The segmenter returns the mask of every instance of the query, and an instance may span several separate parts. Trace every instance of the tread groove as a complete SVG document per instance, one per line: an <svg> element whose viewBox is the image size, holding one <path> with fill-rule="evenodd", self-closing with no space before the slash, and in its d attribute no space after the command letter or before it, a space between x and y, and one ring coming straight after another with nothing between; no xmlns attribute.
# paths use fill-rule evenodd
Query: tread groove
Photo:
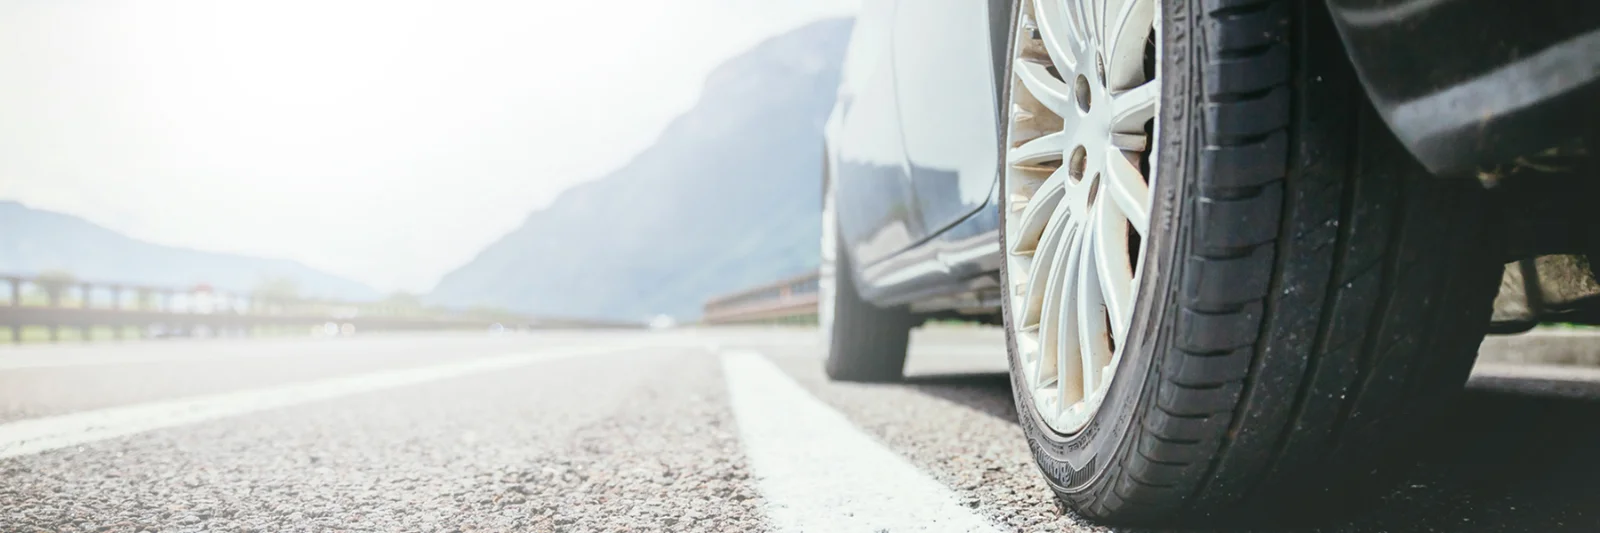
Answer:
<svg viewBox="0 0 1600 533"><path fill-rule="evenodd" d="M1263 246L1272 246L1275 241L1251 245L1234 247L1224 246L1217 246L1202 250L1197 250L1191 253L1191 257L1215 260L1225 260L1242 259L1250 257L1257 249Z"/></svg>
<svg viewBox="0 0 1600 533"><path fill-rule="evenodd" d="M1382 340L1385 320L1390 314L1393 303L1393 284L1401 269L1399 250L1407 223L1406 217L1391 215L1389 222L1389 232L1380 264L1383 265L1384 275L1379 278L1378 301L1367 325L1367 336L1357 359L1355 379L1351 382L1356 385L1356 389L1347 394L1340 406L1329 432L1331 443L1337 443L1355 406L1367 389L1365 385L1374 364L1374 354ZM1409 192L1403 184L1396 189L1397 203L1402 206L1409 206ZM1366 119L1359 114L1356 118L1358 124Z"/></svg>
<svg viewBox="0 0 1600 533"><path fill-rule="evenodd" d="M1243 48L1228 50L1218 50L1213 52L1215 57L1219 59L1244 59L1264 55L1268 53L1275 47L1280 46L1279 43L1270 42L1262 44Z"/></svg>
<svg viewBox="0 0 1600 533"><path fill-rule="evenodd" d="M1208 149L1230 148L1262 143L1270 139L1273 134L1287 129L1286 126L1274 130L1257 134L1226 136L1222 136L1214 134L1208 141L1214 144L1208 144L1204 147ZM1225 143L1217 144L1221 141L1229 141Z"/></svg>
<svg viewBox="0 0 1600 533"><path fill-rule="evenodd" d="M1154 408L1160 411L1170 418L1189 420L1203 420L1211 418L1215 414L1191 414L1193 415L1177 414L1172 412L1161 406L1158 404L1152 404Z"/></svg>
<svg viewBox="0 0 1600 533"><path fill-rule="evenodd" d="M1301 376L1289 417L1285 422L1272 448L1265 472L1276 472L1284 458L1292 434L1305 416L1309 396L1315 388L1311 385L1326 358L1332 334L1332 324L1344 280L1350 248L1350 238L1357 225L1353 219L1359 184L1357 178L1363 170L1360 163L1359 124L1351 124L1345 140L1352 149L1351 162L1346 165L1341 180L1344 188L1341 192L1340 207L1337 220L1339 225L1333 246L1332 269L1326 280L1323 300L1311 348L1307 355L1307 361ZM1262 489L1269 476L1262 476L1249 491L1253 494Z"/></svg>
<svg viewBox="0 0 1600 533"><path fill-rule="evenodd" d="M1131 481L1150 488L1164 490L1174 488L1177 484L1169 483L1156 483L1144 480L1136 473L1130 473L1128 477Z"/></svg>
<svg viewBox="0 0 1600 533"><path fill-rule="evenodd" d="M1209 144L1205 148L1218 148L1223 149L1240 147L1257 144L1267 141L1275 134L1287 130L1287 125L1282 125L1267 131L1259 133L1241 134L1212 133L1208 138Z"/></svg>
<svg viewBox="0 0 1600 533"><path fill-rule="evenodd" d="M1199 439L1186 439L1164 436L1155 432L1149 432L1148 434L1157 440L1164 443L1176 445L1186 446L1198 444L1203 441Z"/></svg>
<svg viewBox="0 0 1600 533"><path fill-rule="evenodd" d="M1179 351L1189 356L1209 358L1214 357L1221 357L1228 356L1234 352L1231 350L1210 350L1198 351L1180 348L1175 348Z"/></svg>
<svg viewBox="0 0 1600 533"><path fill-rule="evenodd" d="M1239 380L1233 380L1215 384L1201 384L1195 385L1187 384L1183 384L1175 382L1169 382L1169 384L1176 387L1193 391L1206 391L1222 389L1229 385L1236 383Z"/></svg>
<svg viewBox="0 0 1600 533"><path fill-rule="evenodd" d="M1215 8L1206 13L1207 16L1218 19L1225 19L1262 12L1271 8L1274 2L1257 2L1259 3L1238 5Z"/></svg>
<svg viewBox="0 0 1600 533"><path fill-rule="evenodd" d="M1265 193L1266 185L1256 185L1254 186L1211 186L1203 188L1202 192L1204 197L1215 200L1232 201L1236 201L1247 200L1259 197Z"/></svg>
<svg viewBox="0 0 1600 533"><path fill-rule="evenodd" d="M1139 454L1142 459L1156 465L1179 467L1189 466L1191 462L1167 461L1159 460L1152 458L1142 451L1135 449L1135 453Z"/></svg>
<svg viewBox="0 0 1600 533"><path fill-rule="evenodd" d="M1209 102L1220 103L1238 103L1259 100L1266 97L1274 91L1283 87L1287 84L1279 83L1255 90L1234 92L1222 92L1210 94Z"/></svg>

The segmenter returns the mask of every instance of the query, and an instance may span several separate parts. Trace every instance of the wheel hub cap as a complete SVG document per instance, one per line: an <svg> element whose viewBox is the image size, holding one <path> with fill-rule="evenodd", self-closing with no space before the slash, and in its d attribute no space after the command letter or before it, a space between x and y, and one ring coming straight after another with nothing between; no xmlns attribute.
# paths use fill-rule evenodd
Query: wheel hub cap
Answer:
<svg viewBox="0 0 1600 533"><path fill-rule="evenodd" d="M1051 428L1064 434L1079 431L1089 422L1110 385L1131 319L1150 216L1154 126L1160 86L1156 74L1156 0L1024 0L1013 48L1007 163L1003 184L1007 236L1006 258L1013 333L1019 353L1018 362L1035 409Z"/></svg>

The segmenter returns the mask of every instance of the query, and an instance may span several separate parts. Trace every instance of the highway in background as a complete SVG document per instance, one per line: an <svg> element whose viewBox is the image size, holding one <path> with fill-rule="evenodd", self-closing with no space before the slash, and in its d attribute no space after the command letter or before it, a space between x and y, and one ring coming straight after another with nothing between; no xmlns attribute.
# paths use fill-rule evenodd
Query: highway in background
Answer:
<svg viewBox="0 0 1600 533"><path fill-rule="evenodd" d="M916 332L905 384L833 384L823 378L816 333L805 329L734 328L666 331L548 331L520 334L393 334L322 339L191 340L0 348L0 531L495 531L1108 531L1062 512L1033 468L1017 425L997 329L953 327ZM1377 507L1356 520L1324 525L1316 531L1600 531L1600 378L1590 369L1481 365L1470 391L1427 461Z"/></svg>

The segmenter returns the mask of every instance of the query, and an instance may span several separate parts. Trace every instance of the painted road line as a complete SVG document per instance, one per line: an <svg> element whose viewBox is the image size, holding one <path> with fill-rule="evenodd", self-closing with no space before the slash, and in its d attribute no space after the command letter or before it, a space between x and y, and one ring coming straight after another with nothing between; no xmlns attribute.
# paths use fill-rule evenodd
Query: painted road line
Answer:
<svg viewBox="0 0 1600 533"><path fill-rule="evenodd" d="M242 339L186 340L170 342L133 341L126 343L102 343L98 345L58 345L30 346L14 349L0 342L0 371L84 367L135 364L218 363L281 358L386 356L395 345L415 352L416 344L404 344L408 339L400 335L379 334L373 337L353 339ZM683 334L641 333L623 332L624 336L640 337L650 334L649 345L661 347L701 347L706 344L701 338ZM592 341L592 337L577 338L556 332L533 334L522 338L534 342L552 342L567 345ZM419 336L414 340L431 343L453 339L448 336ZM491 336L459 336L467 341L490 340ZM501 338L513 341L517 338L508 336ZM454 350L462 346L449 346Z"/></svg>
<svg viewBox="0 0 1600 533"><path fill-rule="evenodd" d="M211 363L274 358L313 357L327 357L324 353L299 354L295 353L278 353L230 354L223 356L213 353L198 353L173 355L157 353L153 354L125 354L114 352L90 356L58 356L54 354L31 354L24 356L0 356L0 371L54 368L66 368L128 364L175 363ZM107 351L115 349L107 347Z"/></svg>
<svg viewBox="0 0 1600 533"><path fill-rule="evenodd" d="M122 406L42 418L22 420L0 425L0 458L14 457L166 428L358 394L523 366L558 359L640 348L640 344L599 347L554 349L550 351L497 356L426 367L393 370L224 393Z"/></svg>
<svg viewBox="0 0 1600 533"><path fill-rule="evenodd" d="M760 354L746 351L723 352L722 362L741 441L766 505L767 518L777 530L795 532L960 531L995 532L989 523L959 503L953 492L854 426L845 417L805 391L800 385Z"/></svg>

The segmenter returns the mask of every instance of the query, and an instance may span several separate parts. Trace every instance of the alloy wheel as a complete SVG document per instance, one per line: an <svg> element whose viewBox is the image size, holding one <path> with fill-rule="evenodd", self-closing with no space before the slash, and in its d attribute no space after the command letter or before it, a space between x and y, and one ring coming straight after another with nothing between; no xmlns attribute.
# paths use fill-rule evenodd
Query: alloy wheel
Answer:
<svg viewBox="0 0 1600 533"><path fill-rule="evenodd" d="M1151 192L1159 94L1156 0L1023 0L1012 48L1011 104L1008 115L1007 150L1003 186L1007 270L1012 319L1009 324L1019 353L1017 361L1036 411L1055 432L1076 433L1092 419L1112 381L1131 320L1150 223Z"/></svg>

